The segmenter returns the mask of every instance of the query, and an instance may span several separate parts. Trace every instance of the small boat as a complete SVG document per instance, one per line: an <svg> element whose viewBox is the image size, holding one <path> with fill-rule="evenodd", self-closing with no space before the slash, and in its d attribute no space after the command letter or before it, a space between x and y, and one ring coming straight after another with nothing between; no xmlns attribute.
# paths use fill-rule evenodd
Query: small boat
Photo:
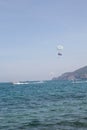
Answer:
<svg viewBox="0 0 87 130"><path fill-rule="evenodd" d="M17 85L28 84L28 82L13 82L14 85Z"/></svg>

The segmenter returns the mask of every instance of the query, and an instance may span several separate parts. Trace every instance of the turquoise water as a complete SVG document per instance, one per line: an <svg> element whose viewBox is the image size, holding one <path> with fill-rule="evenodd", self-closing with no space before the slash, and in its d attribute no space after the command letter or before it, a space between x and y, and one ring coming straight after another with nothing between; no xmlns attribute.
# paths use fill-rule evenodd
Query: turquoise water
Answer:
<svg viewBox="0 0 87 130"><path fill-rule="evenodd" d="M0 83L0 130L87 130L87 84L86 82L76 83L77 84L67 81L45 81L40 83L36 82L31 82L28 84L26 84L14 85L10 83Z"/></svg>

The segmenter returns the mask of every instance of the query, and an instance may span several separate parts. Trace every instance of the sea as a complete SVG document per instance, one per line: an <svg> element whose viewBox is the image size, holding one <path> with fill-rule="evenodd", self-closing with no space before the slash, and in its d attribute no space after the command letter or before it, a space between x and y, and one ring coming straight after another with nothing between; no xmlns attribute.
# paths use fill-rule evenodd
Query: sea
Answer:
<svg viewBox="0 0 87 130"><path fill-rule="evenodd" d="M49 80L51 81L33 81L26 83L12 84L14 83L0 83L0 130L87 130L87 82L83 81L79 82L65 81L55 81Z"/></svg>

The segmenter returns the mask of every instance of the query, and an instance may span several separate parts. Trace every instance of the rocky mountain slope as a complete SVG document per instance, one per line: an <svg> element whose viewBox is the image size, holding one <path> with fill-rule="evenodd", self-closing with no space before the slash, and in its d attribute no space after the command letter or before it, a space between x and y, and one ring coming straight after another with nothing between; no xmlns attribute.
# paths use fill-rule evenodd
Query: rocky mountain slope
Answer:
<svg viewBox="0 0 87 130"><path fill-rule="evenodd" d="M67 72L58 77L55 77L51 80L87 80L87 66L86 66L84 67L83 67L72 72Z"/></svg>

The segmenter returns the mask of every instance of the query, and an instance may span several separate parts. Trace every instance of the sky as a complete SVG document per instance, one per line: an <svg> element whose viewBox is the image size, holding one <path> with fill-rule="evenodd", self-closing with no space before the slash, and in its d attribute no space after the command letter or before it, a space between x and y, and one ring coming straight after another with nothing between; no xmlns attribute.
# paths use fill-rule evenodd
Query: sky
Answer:
<svg viewBox="0 0 87 130"><path fill-rule="evenodd" d="M7 81L17 81L22 80L20 81L31 80L48 80L52 78L53 77L61 75L61 74L69 71L73 71L79 68L87 65L87 57L86 59L87 53L87 0L0 0L0 82ZM59 56L58 57L57 52L58 54L57 45L62 44L64 48L62 51L63 56Z"/></svg>

